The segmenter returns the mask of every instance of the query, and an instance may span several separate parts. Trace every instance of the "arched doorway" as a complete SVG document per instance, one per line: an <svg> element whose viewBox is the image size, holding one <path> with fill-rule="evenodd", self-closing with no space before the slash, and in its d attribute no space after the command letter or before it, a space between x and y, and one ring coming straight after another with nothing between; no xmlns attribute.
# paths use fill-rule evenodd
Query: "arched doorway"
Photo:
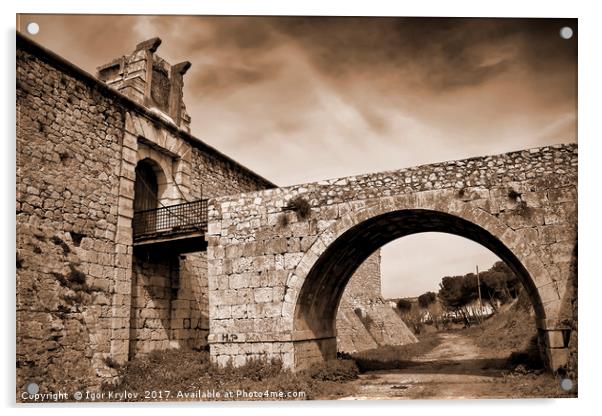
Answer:
<svg viewBox="0 0 602 416"><path fill-rule="evenodd" d="M294 339L303 340L295 351L295 366L299 366L307 358L300 352L308 348L301 343L311 343L319 348L322 358L327 359L336 357L336 316L339 304L347 283L359 266L376 250L396 239L413 234L425 232L440 232L452 234L472 240L487 248L503 260L520 280L529 295L537 320L545 320L546 314L534 280L519 257L498 238L486 229L467 219L447 213L428 209L404 209L381 213L370 217L360 215L354 225L336 237L321 253L307 273L298 294L293 316ZM521 253L524 260L526 253Z"/></svg>
<svg viewBox="0 0 602 416"><path fill-rule="evenodd" d="M150 159L144 159L139 162L135 169L136 177L135 184L134 211L137 212L157 208L159 203L159 186L156 171L156 167Z"/></svg>
<svg viewBox="0 0 602 416"><path fill-rule="evenodd" d="M134 187L134 214L133 224L134 238L140 234L153 234L162 222L161 218L155 210L162 205L167 193L167 183L166 176L161 166L156 162L148 157L139 161L135 169L136 177Z"/></svg>

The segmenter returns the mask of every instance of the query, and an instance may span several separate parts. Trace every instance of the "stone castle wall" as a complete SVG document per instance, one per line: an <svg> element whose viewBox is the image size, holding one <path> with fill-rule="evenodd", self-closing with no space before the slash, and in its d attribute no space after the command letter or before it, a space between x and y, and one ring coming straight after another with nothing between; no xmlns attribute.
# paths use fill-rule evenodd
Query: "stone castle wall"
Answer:
<svg viewBox="0 0 602 416"><path fill-rule="evenodd" d="M129 357L133 358L140 353L147 353L154 350L183 347L202 350L207 344L208 322L207 273L204 253L191 253L185 255L151 259L134 257L133 270L133 285L129 353Z"/></svg>
<svg viewBox="0 0 602 416"><path fill-rule="evenodd" d="M16 180L17 262L17 388L36 380L45 391L93 386L116 374L110 362L122 362L142 351L179 345L200 348L205 347L208 328L208 313L206 252L162 258L140 258L133 250L131 221L133 214L135 167L138 160L151 155L167 166L169 185L174 185L165 200L172 203L267 188L274 185L219 152L116 92L70 63L24 38L17 36L17 176Z"/></svg>
<svg viewBox="0 0 602 416"><path fill-rule="evenodd" d="M182 255L162 253L161 255L134 252L132 274L133 289L132 298L132 311L129 356L130 360L138 354L160 349L183 347L199 349L207 347L207 338L209 331L209 320L208 285L206 251ZM249 175L243 175L237 170L229 168L228 161L220 160L196 148L191 148L191 159L190 186L187 200L191 201L202 198L210 198L252 190L265 186Z"/></svg>
<svg viewBox="0 0 602 416"><path fill-rule="evenodd" d="M337 351L352 353L372 349L384 345L400 345L417 342L417 339L401 319L382 298L381 285L381 258L380 249L364 261L348 282L342 297L336 316Z"/></svg>
<svg viewBox="0 0 602 416"><path fill-rule="evenodd" d="M161 202L168 204L222 196L272 187L270 183L188 135L179 132L159 118L130 102L62 59L24 39L18 39L17 74L17 348L18 386L33 380L43 380L47 389L57 386L77 388L113 376L112 361L120 362L153 350L173 347L206 348L209 329L209 308L206 252L156 255L133 250L131 232L134 168L139 160L150 157L164 168L167 189L161 196ZM378 270L359 286L350 285L349 292L380 294Z"/></svg>
<svg viewBox="0 0 602 416"><path fill-rule="evenodd" d="M118 247L116 243L118 194L121 153L121 138L124 119L124 112L111 98L95 92L84 82L60 71L25 50L17 50L17 145L16 150L17 172L16 214L17 226L17 387L31 380L38 380L45 389L76 387L86 384L97 375L106 376L110 371L102 361L110 355L111 337L127 339L127 333L110 333L113 326L113 306L123 300L113 296L116 286L129 284L125 278L130 262L126 247Z"/></svg>

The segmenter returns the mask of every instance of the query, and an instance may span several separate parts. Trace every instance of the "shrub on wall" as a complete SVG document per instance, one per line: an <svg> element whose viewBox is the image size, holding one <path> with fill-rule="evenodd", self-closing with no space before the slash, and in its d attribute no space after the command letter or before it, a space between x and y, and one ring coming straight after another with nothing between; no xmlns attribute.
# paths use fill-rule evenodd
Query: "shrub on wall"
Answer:
<svg viewBox="0 0 602 416"><path fill-rule="evenodd" d="M311 207L308 201L300 197L296 197L287 203L286 209L295 211L299 218L299 219L304 220L309 219L311 212Z"/></svg>

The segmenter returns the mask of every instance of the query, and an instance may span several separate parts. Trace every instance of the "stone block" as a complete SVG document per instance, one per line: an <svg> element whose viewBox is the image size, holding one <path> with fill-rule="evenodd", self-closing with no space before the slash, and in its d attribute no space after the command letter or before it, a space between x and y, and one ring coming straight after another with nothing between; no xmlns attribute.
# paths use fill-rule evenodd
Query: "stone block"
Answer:
<svg viewBox="0 0 602 416"><path fill-rule="evenodd" d="M272 295L273 295L273 291L271 287L266 287L268 288L256 288L254 294L254 298L255 302L260 303L264 303L271 302L273 298Z"/></svg>
<svg viewBox="0 0 602 416"><path fill-rule="evenodd" d="M226 305L217 305L214 312L213 316L217 319L226 319L235 317L234 315L233 317L232 309L236 306Z"/></svg>
<svg viewBox="0 0 602 416"><path fill-rule="evenodd" d="M243 304L241 305L232 305L231 308L231 317L235 319L242 319L250 317L247 311L247 305Z"/></svg>
<svg viewBox="0 0 602 416"><path fill-rule="evenodd" d="M563 242L559 243L556 243L549 246L549 249L551 253L554 263L569 263L574 260L573 255L574 251L575 243L571 242Z"/></svg>
<svg viewBox="0 0 602 416"><path fill-rule="evenodd" d="M235 289L246 288L250 286L250 279L251 281L249 274L245 273L241 274L233 274L229 276L229 286L231 289Z"/></svg>
<svg viewBox="0 0 602 416"><path fill-rule="evenodd" d="M221 226L221 222L217 221L210 221L208 224L207 234L212 236L216 236L221 234L221 230L222 230Z"/></svg>
<svg viewBox="0 0 602 416"><path fill-rule="evenodd" d="M232 304L246 304L253 303L254 301L254 295L255 289L249 288L244 288L236 291L236 296L235 294L234 300Z"/></svg>
<svg viewBox="0 0 602 416"><path fill-rule="evenodd" d="M287 270L294 270L297 266L301 260L304 254L305 253L298 252L296 253L288 253L284 254L284 268Z"/></svg>
<svg viewBox="0 0 602 416"><path fill-rule="evenodd" d="M277 270L284 270L285 268L285 258L283 254L279 254L274 256L274 268Z"/></svg>
<svg viewBox="0 0 602 416"><path fill-rule="evenodd" d="M230 287L230 276L233 276L231 275L221 275L217 276L217 285L214 289L226 289L231 288L232 290L232 287Z"/></svg>
<svg viewBox="0 0 602 416"><path fill-rule="evenodd" d="M288 249L287 243L287 239L283 237L276 237L278 238L273 238L267 242L266 247L266 253L275 254L279 254L286 253Z"/></svg>
<svg viewBox="0 0 602 416"><path fill-rule="evenodd" d="M555 282L552 282L539 287L538 286L537 290L540 296L541 300L544 305L550 302L559 301L560 299L557 288Z"/></svg>
<svg viewBox="0 0 602 416"><path fill-rule="evenodd" d="M546 350L548 360L548 364L549 368L553 370L557 370L563 367L568 363L569 357L569 348L552 348Z"/></svg>
<svg viewBox="0 0 602 416"><path fill-rule="evenodd" d="M551 189L547 191L547 196L551 203L573 202L574 204L577 200L577 192L576 188L571 186L571 187Z"/></svg>
<svg viewBox="0 0 602 416"><path fill-rule="evenodd" d="M220 355L216 357L217 364L221 367L225 367L229 365L232 361L232 357L228 355Z"/></svg>
<svg viewBox="0 0 602 416"><path fill-rule="evenodd" d="M290 296L287 294L292 291L288 290L286 293L285 297L285 301L282 306L282 310L281 313L284 318L292 318L294 312L295 306L296 305L290 302Z"/></svg>
<svg viewBox="0 0 602 416"><path fill-rule="evenodd" d="M242 354L237 354L234 358L233 365L236 367L240 367L246 364L247 362L247 356Z"/></svg>
<svg viewBox="0 0 602 416"><path fill-rule="evenodd" d="M232 244L225 247L225 257L228 258L233 259L241 257L242 252L241 247L239 244Z"/></svg>
<svg viewBox="0 0 602 416"><path fill-rule="evenodd" d="M566 346L564 342L564 338L563 331L561 330L548 330L546 331L547 339L547 344L549 348L565 348Z"/></svg>

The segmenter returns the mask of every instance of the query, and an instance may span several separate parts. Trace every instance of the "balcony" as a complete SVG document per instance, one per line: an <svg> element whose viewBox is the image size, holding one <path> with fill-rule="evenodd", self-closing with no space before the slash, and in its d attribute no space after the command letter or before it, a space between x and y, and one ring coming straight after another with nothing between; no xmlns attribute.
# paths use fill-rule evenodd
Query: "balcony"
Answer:
<svg viewBox="0 0 602 416"><path fill-rule="evenodd" d="M135 248L148 250L155 249L166 250L182 253L198 251L203 251L207 248L204 236L207 230L207 199L197 201L168 206L164 206L159 208L135 212L133 219L133 240Z"/></svg>

